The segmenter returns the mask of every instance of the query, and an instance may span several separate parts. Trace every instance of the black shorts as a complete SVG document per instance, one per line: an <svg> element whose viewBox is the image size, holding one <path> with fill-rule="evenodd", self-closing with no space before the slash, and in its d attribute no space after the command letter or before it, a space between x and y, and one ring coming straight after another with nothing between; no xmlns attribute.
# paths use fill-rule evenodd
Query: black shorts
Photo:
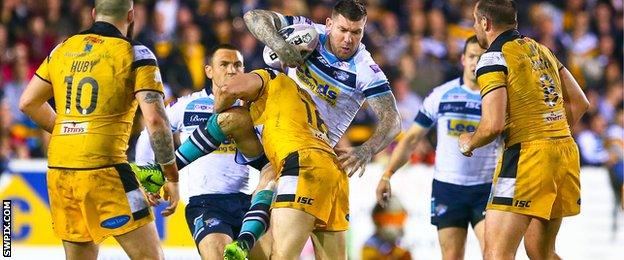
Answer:
<svg viewBox="0 0 624 260"><path fill-rule="evenodd" d="M485 210L490 192L491 187L491 183L468 186L459 185L448 183L438 181L434 179L432 185L431 208L431 223L439 229L447 227L453 227L468 228L468 223L471 223L473 227L480 221L485 218Z"/></svg>
<svg viewBox="0 0 624 260"><path fill-rule="evenodd" d="M233 194L208 194L190 197L185 213L187 223L196 245L207 235L213 233L220 233L225 234L235 239L240 231L245 213L250 208L251 200L251 196L243 193L237 193Z"/></svg>

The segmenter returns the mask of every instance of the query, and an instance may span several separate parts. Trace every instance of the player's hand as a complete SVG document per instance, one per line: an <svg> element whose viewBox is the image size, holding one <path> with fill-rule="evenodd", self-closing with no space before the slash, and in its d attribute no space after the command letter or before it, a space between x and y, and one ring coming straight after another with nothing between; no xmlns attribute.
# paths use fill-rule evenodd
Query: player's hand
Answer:
<svg viewBox="0 0 624 260"><path fill-rule="evenodd" d="M474 154L472 153L473 149L469 146L469 143L474 133L464 133L459 136L459 141L458 143L460 152L465 156L470 157Z"/></svg>
<svg viewBox="0 0 624 260"><path fill-rule="evenodd" d="M338 155L338 159L340 163L343 170L351 177L357 172L359 172L358 177L362 177L364 173L366 166L373 156L372 151L368 147L364 146L360 146L356 147L335 147L334 149Z"/></svg>
<svg viewBox="0 0 624 260"><path fill-rule="evenodd" d="M283 66L288 67L294 68L298 67L304 63L304 57L302 54L300 49L293 45L284 42L285 44L279 48L276 48L275 51L278 56L279 60L281 61Z"/></svg>
<svg viewBox="0 0 624 260"><path fill-rule="evenodd" d="M164 195L163 197L167 202L168 200L169 204L161 213L165 217L170 215L174 213L176 209L177 205L179 201L179 191L178 182L171 182L167 181L163 187L164 191Z"/></svg>
<svg viewBox="0 0 624 260"><path fill-rule="evenodd" d="M386 207L387 205L388 200L391 196L391 187L390 180L387 174L385 172L384 174L378 183L378 185L376 191L376 195L378 203L383 207Z"/></svg>
<svg viewBox="0 0 624 260"><path fill-rule="evenodd" d="M153 207L154 206L158 206L160 203L161 196L160 196L159 192L157 193L150 192L146 190L143 191L145 192L149 205Z"/></svg>

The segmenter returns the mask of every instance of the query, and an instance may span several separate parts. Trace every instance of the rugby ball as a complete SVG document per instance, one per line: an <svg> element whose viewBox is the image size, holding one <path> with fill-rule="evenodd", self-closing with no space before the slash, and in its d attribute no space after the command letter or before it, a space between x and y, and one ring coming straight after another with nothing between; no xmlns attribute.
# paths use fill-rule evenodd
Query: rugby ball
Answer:
<svg viewBox="0 0 624 260"><path fill-rule="evenodd" d="M278 32L286 41L288 43L292 45L309 47L309 49L315 49L319 41L319 35L313 25L307 24L292 24L294 25L287 26L279 30ZM263 58L266 64L272 68L281 69L282 65L277 54L267 46L265 46L263 52ZM310 53L306 53L304 57L305 58Z"/></svg>

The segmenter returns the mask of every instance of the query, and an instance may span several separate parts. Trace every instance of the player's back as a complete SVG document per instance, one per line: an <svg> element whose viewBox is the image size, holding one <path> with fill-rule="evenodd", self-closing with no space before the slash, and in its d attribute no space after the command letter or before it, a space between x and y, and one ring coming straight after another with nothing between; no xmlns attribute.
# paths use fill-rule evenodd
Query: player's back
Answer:
<svg viewBox="0 0 624 260"><path fill-rule="evenodd" d="M566 120L565 109L563 103L562 88L559 75L559 69L563 66L546 47L527 37L523 37L515 30L509 30L500 35L491 45L489 49L482 55L478 63L476 72L482 96L499 87L506 87L508 98L505 131L507 148L517 143L541 139L570 136L570 131Z"/></svg>
<svg viewBox="0 0 624 260"><path fill-rule="evenodd" d="M125 153L137 104L134 95L136 91L147 90L162 91L162 85L156 64L155 56L143 45L134 45L109 23L97 22L90 29L73 36L57 46L37 71L38 76L52 84L57 115L48 153L50 167L69 168L97 168L125 162L127 158Z"/></svg>
<svg viewBox="0 0 624 260"><path fill-rule="evenodd" d="M297 86L295 82L285 74L269 69L260 69L252 72L261 76L263 80L263 87L259 98L250 105L250 112L255 124L262 126L262 140L267 158L281 160L293 152L305 149L321 149L333 154L332 148L328 145L327 128L309 93Z"/></svg>

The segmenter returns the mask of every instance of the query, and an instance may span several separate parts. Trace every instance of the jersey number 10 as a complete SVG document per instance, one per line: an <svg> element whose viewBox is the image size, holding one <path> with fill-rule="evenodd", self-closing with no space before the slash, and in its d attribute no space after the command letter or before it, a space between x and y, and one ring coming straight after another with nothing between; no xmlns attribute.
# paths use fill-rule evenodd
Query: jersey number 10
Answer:
<svg viewBox="0 0 624 260"><path fill-rule="evenodd" d="M97 81L93 78L88 76L83 78L78 82L76 94L75 99L75 106L80 114L85 115L92 113L95 109L97 104L98 94L98 85ZM71 99L73 80L73 76L65 76L65 82L67 85L66 99L65 114L69 114L71 111L71 105L72 97ZM91 85L91 97L89 107L83 108L81 104L81 100L83 93L83 86L87 84Z"/></svg>

